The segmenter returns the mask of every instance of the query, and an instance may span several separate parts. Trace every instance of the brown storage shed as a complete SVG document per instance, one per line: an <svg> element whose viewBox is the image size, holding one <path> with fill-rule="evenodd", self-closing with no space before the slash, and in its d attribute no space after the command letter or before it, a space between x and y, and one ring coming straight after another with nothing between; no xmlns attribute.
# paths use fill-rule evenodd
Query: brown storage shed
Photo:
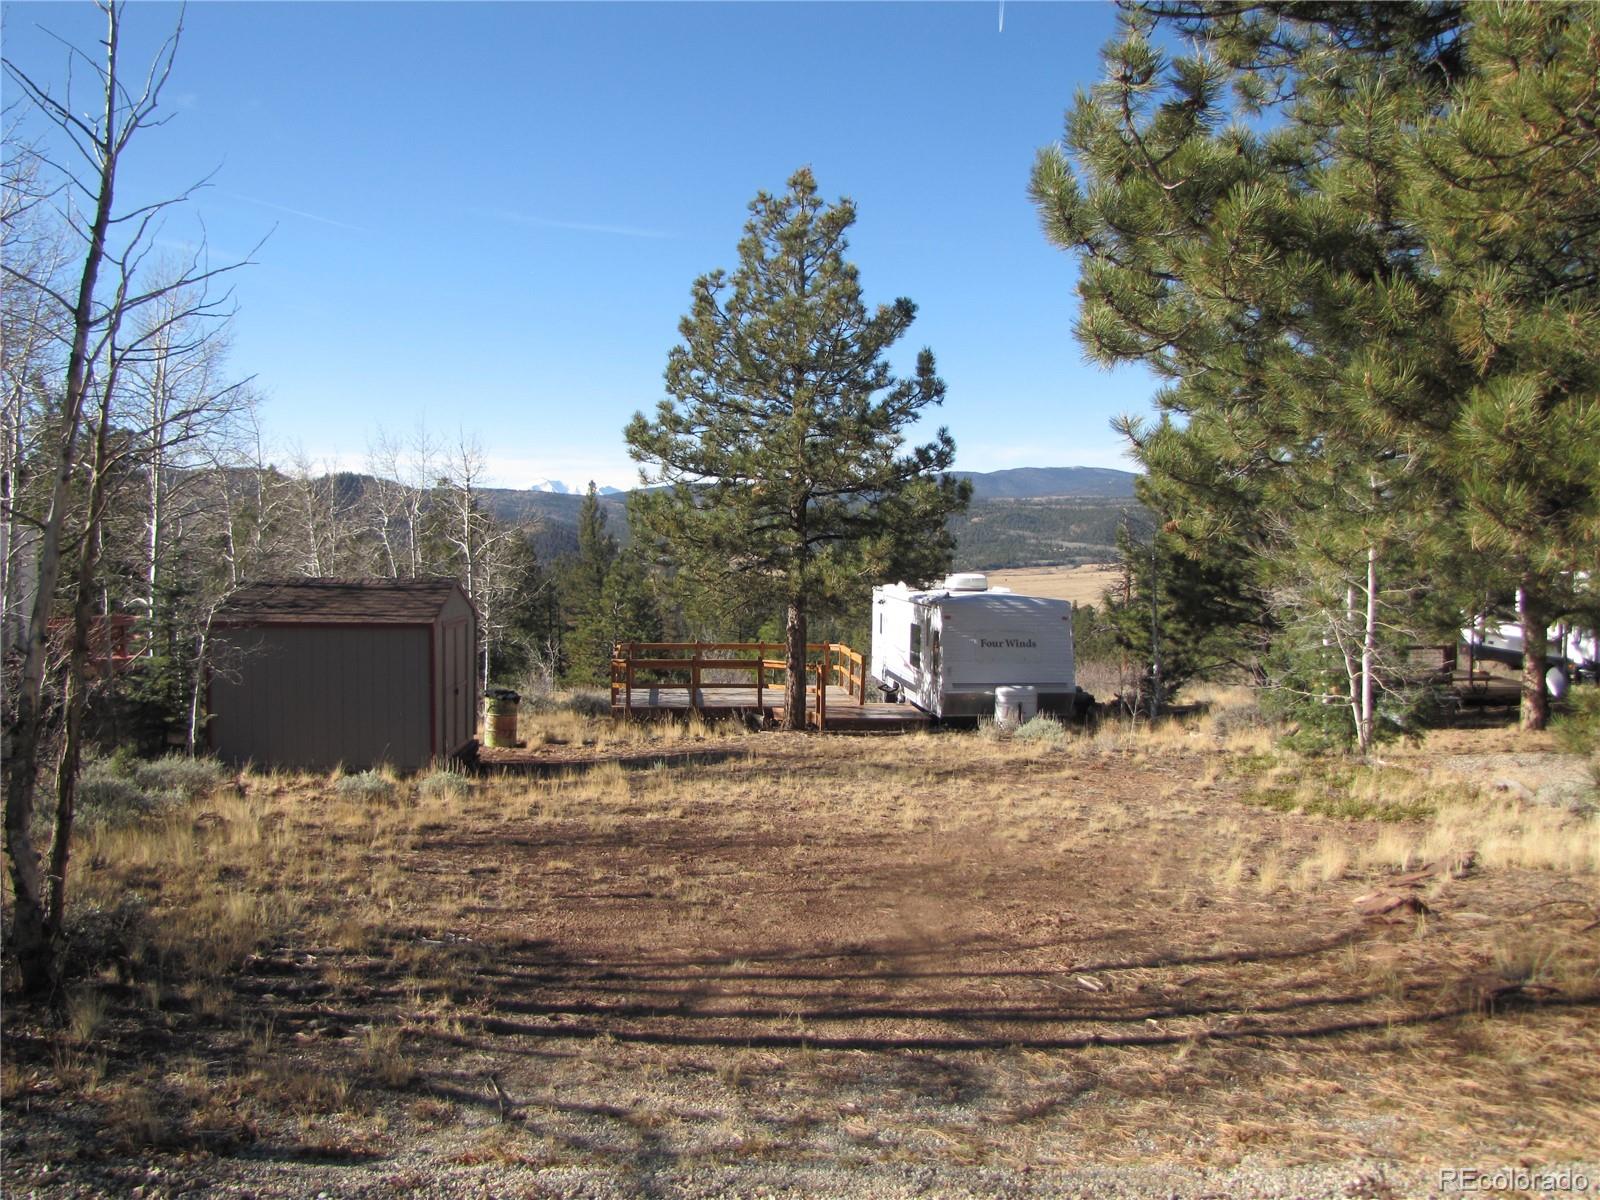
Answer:
<svg viewBox="0 0 1600 1200"><path fill-rule="evenodd" d="M476 613L461 587L451 580L345 580L319 578L264 582L246 586L232 596L214 617L208 732L210 747L227 762L314 769L365 768L383 764L410 771L459 753L474 736L476 723L475 651L477 632Z"/></svg>

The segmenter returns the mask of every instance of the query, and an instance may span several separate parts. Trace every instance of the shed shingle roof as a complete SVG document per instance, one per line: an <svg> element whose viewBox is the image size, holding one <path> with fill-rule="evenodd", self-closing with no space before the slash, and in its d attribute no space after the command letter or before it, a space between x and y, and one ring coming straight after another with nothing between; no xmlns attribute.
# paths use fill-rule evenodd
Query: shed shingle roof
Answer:
<svg viewBox="0 0 1600 1200"><path fill-rule="evenodd" d="M219 608L214 619L219 625L294 624L322 624L379 625L432 623L458 585L450 579L391 580L359 580L314 578L263 581L242 587Z"/></svg>

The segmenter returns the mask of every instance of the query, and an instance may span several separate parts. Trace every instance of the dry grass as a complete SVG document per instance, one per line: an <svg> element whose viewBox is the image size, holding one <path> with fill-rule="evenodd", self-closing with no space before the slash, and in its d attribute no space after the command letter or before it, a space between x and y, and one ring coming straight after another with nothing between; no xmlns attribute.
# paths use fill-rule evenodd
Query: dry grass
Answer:
<svg viewBox="0 0 1600 1200"><path fill-rule="evenodd" d="M250 773L145 824L86 831L73 888L82 912L141 897L146 915L113 969L78 981L65 1023L15 1021L2 1076L8 1124L25 1124L31 1156L60 1152L52 1119L91 1112L108 1132L90 1157L171 1145L225 1153L247 1144L350 1157L421 1145L455 1167L629 1164L643 1151L684 1162L999 1163L1326 1161L1362 1155L1410 1163L1468 1153L1577 1158L1600 1141L1600 1081L1569 1066L1600 1054L1600 953L1594 940L1600 848L1595 818L1443 786L1418 756L1362 769L1281 755L1240 717L1249 693L1219 690L1192 716L1155 723L1114 721L1033 741L983 731L872 738L783 737L694 724L621 727L560 712L523 715L522 737L601 758L615 747L719 747L721 760L637 769L595 760L547 775L441 779ZM1416 886L1433 915L1362 921L1353 902L1422 863L1470 859Z"/></svg>
<svg viewBox="0 0 1600 1200"><path fill-rule="evenodd" d="M1099 564L1088 564L1083 566L1024 568L988 572L990 587L1006 587L1019 594L1071 600L1075 604L1102 605L1104 592L1121 578L1120 568Z"/></svg>

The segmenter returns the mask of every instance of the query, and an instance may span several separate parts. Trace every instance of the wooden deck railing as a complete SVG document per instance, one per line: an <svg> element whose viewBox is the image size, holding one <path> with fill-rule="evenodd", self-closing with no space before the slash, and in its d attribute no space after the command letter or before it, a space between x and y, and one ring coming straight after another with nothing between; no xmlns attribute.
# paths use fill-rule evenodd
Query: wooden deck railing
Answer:
<svg viewBox="0 0 1600 1200"><path fill-rule="evenodd" d="M771 691L779 705L786 693L787 663L780 656L785 644L762 642L623 642L614 644L611 665L611 705L613 713L630 716L635 712L634 691L639 688L686 691L686 709L700 711L706 672L731 672L751 676L746 680L722 681L710 685L721 691L753 691L751 708L767 709ZM860 706L865 705L867 676L863 655L844 644L808 643L806 665L808 708L819 729L826 726L829 686L838 686ZM641 705L639 709L657 709L659 705Z"/></svg>

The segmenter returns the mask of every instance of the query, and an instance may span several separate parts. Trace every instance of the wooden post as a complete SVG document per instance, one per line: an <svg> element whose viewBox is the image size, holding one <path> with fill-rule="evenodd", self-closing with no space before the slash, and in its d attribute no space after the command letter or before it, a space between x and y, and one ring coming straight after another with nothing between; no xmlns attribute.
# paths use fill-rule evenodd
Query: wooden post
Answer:
<svg viewBox="0 0 1600 1200"><path fill-rule="evenodd" d="M765 712L764 700L765 650L765 643L757 643L756 697L758 713L764 718Z"/></svg>
<svg viewBox="0 0 1600 1200"><path fill-rule="evenodd" d="M831 649L829 643L823 643L821 656L818 667L817 726L820 733L825 728L828 678L830 673L830 665Z"/></svg>
<svg viewBox="0 0 1600 1200"><path fill-rule="evenodd" d="M626 660L625 673L625 713L631 720L632 710L632 694L634 679L634 643L630 642L625 645Z"/></svg>
<svg viewBox="0 0 1600 1200"><path fill-rule="evenodd" d="M693 647L691 654L690 707L691 711L697 711L699 707L700 673L701 672L700 657L702 652L700 643L696 642Z"/></svg>

